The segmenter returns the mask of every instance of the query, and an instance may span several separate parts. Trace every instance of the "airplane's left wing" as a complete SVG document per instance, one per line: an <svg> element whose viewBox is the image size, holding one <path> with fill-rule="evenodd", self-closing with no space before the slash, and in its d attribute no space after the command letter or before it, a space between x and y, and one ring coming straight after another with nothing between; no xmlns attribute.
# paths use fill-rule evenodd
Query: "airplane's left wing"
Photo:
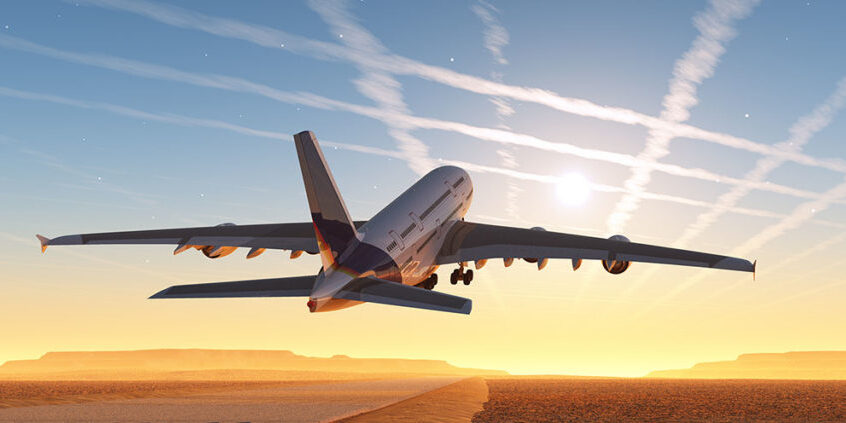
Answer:
<svg viewBox="0 0 846 423"><path fill-rule="evenodd" d="M558 258L605 260L609 262L643 262L712 268L751 272L755 272L755 265L747 260L739 258L630 242L624 239L615 240L562 233L458 221L451 228L436 259L436 264L447 264L496 258L531 258L535 259Z"/></svg>
<svg viewBox="0 0 846 423"><path fill-rule="evenodd" d="M312 222L292 223L241 225L226 224L217 226L116 232L67 235L51 239L38 234L43 252L48 246L55 245L138 244L165 244L176 245L177 249L188 246L219 246L293 250L306 251L315 254L318 250ZM355 222L358 227L365 222Z"/></svg>

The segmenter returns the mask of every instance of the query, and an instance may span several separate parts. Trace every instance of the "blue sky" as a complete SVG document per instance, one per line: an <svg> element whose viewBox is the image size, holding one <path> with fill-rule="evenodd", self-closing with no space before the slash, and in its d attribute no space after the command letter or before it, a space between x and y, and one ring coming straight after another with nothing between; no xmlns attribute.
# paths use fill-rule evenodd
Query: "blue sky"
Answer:
<svg viewBox="0 0 846 423"><path fill-rule="evenodd" d="M635 315L652 336L666 330L663 315L679 309L699 311L693 322L723 314L757 324L773 312L827 331L846 330L846 319L834 316L835 300L846 294L836 253L846 247L845 119L839 111L846 96L845 3L835 1L469 2L181 2L173 4L96 0L75 2L3 2L0 6L0 208L1 287L18 307L39 307L43 295L82 295L74 287L86 288L92 297L114 288L116 272L135 298L173 282L207 281L310 272L319 266L313 257L290 263L280 255L247 262L233 255L218 262L171 256L166 248L83 249L39 256L34 236L115 230L308 220L306 204L290 134L309 129L317 134L354 218L367 219L434 165L458 162L470 171L477 191L470 220L605 236L620 232L635 240L756 258L769 265L783 264L763 290L740 283L737 275L641 266L614 280L592 268L561 286L562 264L544 271L488 269L490 285L471 291L445 286L447 292L474 297L477 307L466 331L533 308L534 298L508 299L520 290L513 281L538 279L531 289L551 309L567 308L566 320L594 322L591 330L620 331L618 316ZM588 374L636 374L662 363L725 357L755 349L846 348L846 344L797 330L796 337L720 338L719 326L706 326L703 337L684 338L685 351L622 363L605 354L608 344L590 344L586 328L583 349L528 365L518 351L511 360L474 363L475 346L418 353L474 365ZM30 356L48 348L93 348L105 332L67 332L79 345L51 333L0 352L0 360ZM587 203L576 208L557 198L561 175L580 174L591 187ZM267 316L290 318L302 327L313 327L302 306L280 302ZM332 348L245 339L225 345L284 347L329 354ZM180 344L167 337L117 343L113 348ZM138 302L124 318L135 323L150 313L148 303ZM368 323L394 313L380 310L347 314ZM542 335L526 337L525 344L548 349ZM765 307L738 316L734 310L760 301ZM203 338L186 340L184 345L221 345ZM690 88L682 97L668 100L668 90ZM383 355L415 355L392 346ZM72 315L79 304L62 304L59 309ZM187 307L184 303L167 309L174 316ZM816 275L802 285L806 268ZM120 264L138 266L128 274ZM223 318L203 304L202 311Z"/></svg>

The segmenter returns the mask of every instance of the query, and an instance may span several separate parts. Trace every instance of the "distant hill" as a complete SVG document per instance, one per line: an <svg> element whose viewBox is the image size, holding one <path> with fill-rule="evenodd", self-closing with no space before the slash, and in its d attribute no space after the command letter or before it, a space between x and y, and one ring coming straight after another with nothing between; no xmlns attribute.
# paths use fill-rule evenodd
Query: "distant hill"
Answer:
<svg viewBox="0 0 846 423"><path fill-rule="evenodd" d="M706 362L697 364L688 369L668 370L653 371L646 376L652 378L690 378L723 379L741 378L746 379L767 379L846 380L846 351L822 351L818 352L798 352L743 354L733 361Z"/></svg>
<svg viewBox="0 0 846 423"><path fill-rule="evenodd" d="M60 352L48 352L38 359L9 361L0 366L0 379L159 379L311 379L323 377L337 377L341 374L360 377L364 374L489 375L508 375L505 371L461 368L440 360L357 358L339 355L328 358L302 356L289 351L269 350L159 349L155 350L122 351Z"/></svg>

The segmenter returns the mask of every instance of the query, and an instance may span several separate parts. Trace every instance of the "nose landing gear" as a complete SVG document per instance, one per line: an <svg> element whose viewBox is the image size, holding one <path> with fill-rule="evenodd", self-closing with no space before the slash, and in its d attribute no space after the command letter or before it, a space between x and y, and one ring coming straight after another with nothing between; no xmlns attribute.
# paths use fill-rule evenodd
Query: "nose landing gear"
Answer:
<svg viewBox="0 0 846 423"><path fill-rule="evenodd" d="M473 270L469 269L465 271L463 262L458 269L454 270L451 274L450 279L450 283L454 285L458 283L458 281L463 281L464 285L469 285L473 279Z"/></svg>

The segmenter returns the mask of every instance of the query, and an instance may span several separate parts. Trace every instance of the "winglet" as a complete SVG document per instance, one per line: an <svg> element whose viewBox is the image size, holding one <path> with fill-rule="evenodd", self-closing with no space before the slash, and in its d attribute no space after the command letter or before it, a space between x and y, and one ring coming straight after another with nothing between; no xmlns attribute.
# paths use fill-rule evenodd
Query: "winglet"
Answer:
<svg viewBox="0 0 846 423"><path fill-rule="evenodd" d="M41 252L44 253L49 245L50 239L39 234L36 235L36 236L40 242L41 246Z"/></svg>

